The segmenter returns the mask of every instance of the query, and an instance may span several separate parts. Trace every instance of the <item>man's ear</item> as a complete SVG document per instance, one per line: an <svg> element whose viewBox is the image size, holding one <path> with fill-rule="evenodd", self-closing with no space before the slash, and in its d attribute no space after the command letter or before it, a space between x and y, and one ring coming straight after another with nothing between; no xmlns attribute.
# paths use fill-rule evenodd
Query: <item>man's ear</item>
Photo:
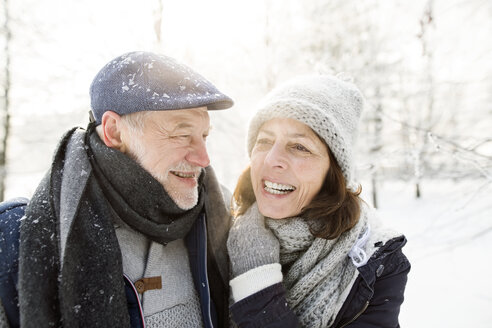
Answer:
<svg viewBox="0 0 492 328"><path fill-rule="evenodd" d="M112 111L107 111L103 114L101 122L103 142L104 142L106 146L117 149L124 153L126 149L125 145L122 140L121 135L122 124L120 115Z"/></svg>

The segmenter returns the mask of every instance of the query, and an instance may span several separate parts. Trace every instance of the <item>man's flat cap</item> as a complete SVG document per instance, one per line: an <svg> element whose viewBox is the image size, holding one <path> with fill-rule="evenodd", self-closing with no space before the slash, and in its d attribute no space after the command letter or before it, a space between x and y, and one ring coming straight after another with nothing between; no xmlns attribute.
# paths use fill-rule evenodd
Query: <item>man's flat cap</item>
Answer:
<svg viewBox="0 0 492 328"><path fill-rule="evenodd" d="M170 57L149 52L130 52L117 57L105 65L94 78L90 88L91 106L96 123L100 124L103 113L108 110L113 111L121 115L142 111L152 111L186 109L206 106L210 110L226 109L233 105L232 99L222 93L209 81L187 66L178 62Z"/></svg>

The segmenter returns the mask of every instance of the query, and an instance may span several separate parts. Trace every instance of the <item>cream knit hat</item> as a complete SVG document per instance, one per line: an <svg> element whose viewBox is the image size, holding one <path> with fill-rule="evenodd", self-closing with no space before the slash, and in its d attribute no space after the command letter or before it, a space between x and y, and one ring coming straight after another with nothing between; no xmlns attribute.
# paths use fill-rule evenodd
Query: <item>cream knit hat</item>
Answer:
<svg viewBox="0 0 492 328"><path fill-rule="evenodd" d="M307 125L321 137L329 147L341 168L348 187L355 188L353 173L353 161L352 150L356 139L358 123L363 106L363 97L357 87L352 83L344 81L334 76L326 75L310 75L300 77L290 80L271 91L261 103L249 126L247 146L250 157L260 128L267 121L274 118L291 118L299 121Z"/></svg>

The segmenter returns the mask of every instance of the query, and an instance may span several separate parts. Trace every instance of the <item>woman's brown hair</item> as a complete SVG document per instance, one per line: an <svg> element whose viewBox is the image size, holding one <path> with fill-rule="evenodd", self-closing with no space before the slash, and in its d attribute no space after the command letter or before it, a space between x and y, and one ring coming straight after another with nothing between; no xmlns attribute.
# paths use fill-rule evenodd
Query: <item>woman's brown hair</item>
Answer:
<svg viewBox="0 0 492 328"><path fill-rule="evenodd" d="M341 169L331 151L327 146L329 155L330 166L323 184L319 192L314 198L309 205L305 207L300 215L305 218L310 219L316 222L316 229L312 228L312 232L314 236L327 239L335 239L344 232L351 229L358 221L360 214L360 200L361 187L359 186L355 192L347 189L346 182ZM238 216L244 214L247 210L256 200L253 190L251 180L250 165L241 174L233 194L233 198L235 202L233 215Z"/></svg>

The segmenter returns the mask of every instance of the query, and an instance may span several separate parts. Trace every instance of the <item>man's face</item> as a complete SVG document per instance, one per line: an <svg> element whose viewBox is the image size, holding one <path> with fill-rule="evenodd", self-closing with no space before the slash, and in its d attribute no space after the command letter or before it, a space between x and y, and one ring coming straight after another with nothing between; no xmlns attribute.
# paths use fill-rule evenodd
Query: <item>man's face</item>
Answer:
<svg viewBox="0 0 492 328"><path fill-rule="evenodd" d="M178 206L183 209L190 209L198 203L198 193L197 182L202 168L207 167L210 163L205 143L210 127L210 122L206 107L190 109L159 111L153 111L143 116L143 130L139 133L131 132L127 122L122 125L121 138L127 154L134 158L137 162L161 183L166 191Z"/></svg>

